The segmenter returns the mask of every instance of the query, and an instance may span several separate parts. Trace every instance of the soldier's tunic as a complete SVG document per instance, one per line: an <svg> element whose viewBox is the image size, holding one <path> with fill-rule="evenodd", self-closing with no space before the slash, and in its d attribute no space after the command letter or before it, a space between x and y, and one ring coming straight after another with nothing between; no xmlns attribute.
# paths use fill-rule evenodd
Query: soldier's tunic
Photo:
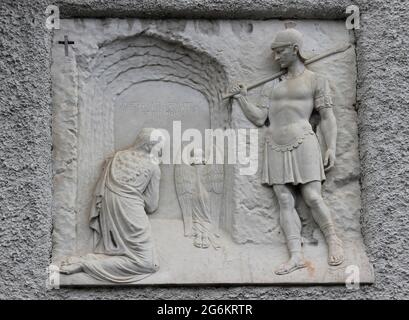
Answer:
<svg viewBox="0 0 409 320"><path fill-rule="evenodd" d="M321 181L325 180L325 176L321 150L317 137L312 128L309 119L314 109L318 111L324 108L331 108L332 104L328 82L322 77L306 69L303 74L293 79L281 82L263 98L261 105L263 107L268 108L268 115L270 119L276 116L281 110L273 109L272 104L279 102L282 99L293 99L290 101L295 101L300 98L305 104L305 98L310 99L311 103L308 119L302 119L291 123L278 126L271 125L266 131L264 150L264 155L262 169L262 183L267 185L282 184L304 184L313 181ZM290 91L286 81L292 81L291 86L294 89Z"/></svg>

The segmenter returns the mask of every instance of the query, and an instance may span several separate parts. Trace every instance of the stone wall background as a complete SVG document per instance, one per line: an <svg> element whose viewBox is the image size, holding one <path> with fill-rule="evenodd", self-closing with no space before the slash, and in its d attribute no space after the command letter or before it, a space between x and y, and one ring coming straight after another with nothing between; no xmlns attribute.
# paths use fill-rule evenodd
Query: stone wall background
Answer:
<svg viewBox="0 0 409 320"><path fill-rule="evenodd" d="M407 51L409 40L407 35L409 10L402 1L320 1L296 0L289 4L283 0L199 1L166 1L144 2L125 0L115 2L82 0L48 1L44 0L22 1L3 0L0 6L0 111L1 122L0 133L0 299L13 298L89 299L94 298L131 299L158 298L164 299L203 298L256 298L261 299L290 298L348 298L405 298L409 290L409 258L407 253L409 221L407 214L409 175L408 171L409 149L405 143L409 132L407 106L409 98L407 74L409 70ZM51 119L51 97L50 56L51 32L44 27L45 9L48 4L58 4L63 17L75 17L222 18L312 18L343 19L345 8L352 3L357 4L361 11L361 29L356 31L358 72L357 103L359 122L361 174L362 231L367 251L375 270L375 284L351 292L344 287L217 287L166 288L162 287L136 288L107 288L47 290L45 285L47 276L46 269L50 262L52 222Z"/></svg>

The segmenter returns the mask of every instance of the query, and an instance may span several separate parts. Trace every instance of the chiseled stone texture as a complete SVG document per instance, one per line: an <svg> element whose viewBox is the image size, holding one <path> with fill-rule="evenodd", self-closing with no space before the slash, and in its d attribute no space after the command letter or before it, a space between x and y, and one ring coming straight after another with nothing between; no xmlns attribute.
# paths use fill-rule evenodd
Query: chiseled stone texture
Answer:
<svg viewBox="0 0 409 320"><path fill-rule="evenodd" d="M361 171L362 231L368 254L375 268L375 284L351 292L342 286L328 287L209 287L169 288L154 287L146 288L105 288L46 290L46 268L50 262L52 221L51 128L50 31L44 28L44 11L48 3L60 4L63 17L135 17L226 18L344 18L344 8L353 2L332 0L320 1L299 0L289 3L283 0L235 1L186 1L160 1L144 2L124 0L116 1L48 1L34 0L30 2L3 0L0 5L0 82L0 112L1 116L0 149L0 298L19 298L88 299L92 298L135 299L153 298L172 299L195 298L247 298L254 299L297 298L301 299L322 298L402 298L408 295L409 259L407 254L409 221L407 214L408 165L407 128L408 119L407 104L409 97L407 76L409 67L406 49L409 41L406 31L409 25L406 18L409 13L405 2L355 1L361 10L361 29L356 31L358 76L357 100Z"/></svg>

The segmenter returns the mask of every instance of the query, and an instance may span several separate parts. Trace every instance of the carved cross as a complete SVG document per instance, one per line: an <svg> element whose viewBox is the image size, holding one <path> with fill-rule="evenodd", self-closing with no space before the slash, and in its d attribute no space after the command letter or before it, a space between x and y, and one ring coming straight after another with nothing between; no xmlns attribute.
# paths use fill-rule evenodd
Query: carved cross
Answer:
<svg viewBox="0 0 409 320"><path fill-rule="evenodd" d="M64 44L65 48L65 56L68 56L68 45L70 44L74 44L74 41L69 41L68 39L68 35L65 35L64 37L64 41L58 41L58 44Z"/></svg>

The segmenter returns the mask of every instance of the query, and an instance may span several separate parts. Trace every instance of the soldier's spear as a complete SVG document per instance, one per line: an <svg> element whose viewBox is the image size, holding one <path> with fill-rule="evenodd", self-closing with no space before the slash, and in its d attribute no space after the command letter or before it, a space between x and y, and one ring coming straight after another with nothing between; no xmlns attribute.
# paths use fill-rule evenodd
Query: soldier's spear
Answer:
<svg viewBox="0 0 409 320"><path fill-rule="evenodd" d="M309 59L304 62L305 65L308 65L327 57L335 54L343 52L349 49L349 48L353 45L349 44L335 49L329 50L323 53L317 55ZM273 80L285 74L287 70L283 70L281 71L276 73L266 78L257 81L253 83L248 85L247 88L249 90L253 88L257 87L265 83ZM226 99L232 97L240 92L235 92L233 93L227 93L222 96L223 99Z"/></svg>

